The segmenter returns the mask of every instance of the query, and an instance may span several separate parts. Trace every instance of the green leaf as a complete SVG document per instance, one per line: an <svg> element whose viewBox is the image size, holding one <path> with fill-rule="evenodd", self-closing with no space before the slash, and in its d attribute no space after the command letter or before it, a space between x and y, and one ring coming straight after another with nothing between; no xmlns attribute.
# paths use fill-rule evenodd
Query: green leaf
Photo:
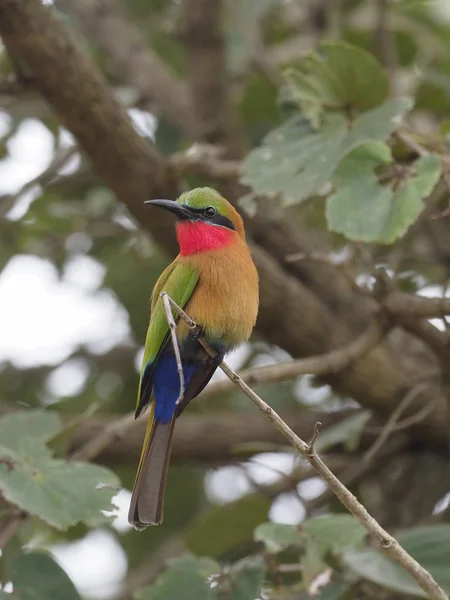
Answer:
<svg viewBox="0 0 450 600"><path fill-rule="evenodd" d="M80 600L80 597L74 585L66 573L57 563L50 554L42 551L32 551L18 557L13 564L13 569L12 578L14 589L14 597L18 596L22 600Z"/></svg>
<svg viewBox="0 0 450 600"><path fill-rule="evenodd" d="M351 588L353 584L345 583L337 583L331 582L331 583L322 588L318 596L317 595L317 600L339 600L344 597Z"/></svg>
<svg viewBox="0 0 450 600"><path fill-rule="evenodd" d="M353 240L376 243L390 244L405 233L409 227L417 218L424 208L423 200L433 189L439 179L441 170L439 159L435 154L419 158L413 165L414 174L407 178L397 191L388 185L380 185L373 170L375 162L373 157L368 161L350 154L341 164L333 179L338 191L328 198L326 210L327 221L330 229L340 233Z"/></svg>
<svg viewBox="0 0 450 600"><path fill-rule="evenodd" d="M36 410L29 410L27 411L8 414L0 419L0 435L1 445L6 447L13 451L20 452L20 448L25 438L32 438L42 442L46 442L53 438L62 428L62 424L58 416L55 412L47 412Z"/></svg>
<svg viewBox="0 0 450 600"><path fill-rule="evenodd" d="M255 541L263 542L268 552L273 553L278 553L292 546L297 546L301 545L301 542L298 528L294 525L266 522L267 523L262 523L254 530L254 537Z"/></svg>
<svg viewBox="0 0 450 600"><path fill-rule="evenodd" d="M385 556L373 549L368 548L362 551L349 551L345 552L343 557L345 562L350 569L361 577L386 588L403 593L416 596L427 597L407 572L398 565Z"/></svg>
<svg viewBox="0 0 450 600"><path fill-rule="evenodd" d="M389 90L389 83L387 75L382 67L372 55L357 47L341 41L324 43L320 48L320 54L313 51L303 56L297 69L286 72L292 96L298 103L302 111L308 118L313 127L317 128L325 110L330 110L349 111L349 109L363 111L374 108L386 100Z"/></svg>
<svg viewBox="0 0 450 600"><path fill-rule="evenodd" d="M254 529L262 522L267 520L271 504L270 500L255 494L251 494L233 502L217 507L212 508L203 518L189 529L185 538L186 547L195 554L211 556L217 558L242 544L252 540Z"/></svg>
<svg viewBox="0 0 450 600"><path fill-rule="evenodd" d="M53 437L60 430L60 422L53 413L23 413L6 416L0 420L0 457L4 460L0 465L0 488L5 499L29 513L42 519L50 525L63 530L81 521L92 526L110 520L100 511L112 509L111 499L120 483L117 477L111 470L95 465L72 462L52 458L50 451L43 442ZM100 484L104 486L97 489Z"/></svg>
<svg viewBox="0 0 450 600"><path fill-rule="evenodd" d="M17 600L17 596L11 596L13 595L0 590L0 600Z"/></svg>
<svg viewBox="0 0 450 600"><path fill-rule="evenodd" d="M269 196L282 195L286 204L295 203L322 192L342 159L354 149L363 144L386 140L397 127L402 117L411 105L410 100L389 100L380 106L361 115L351 124L343 116L335 114L327 115L320 131L316 132L301 118L296 117L270 133L263 141L263 145L249 154L243 165L242 182L254 188L252 196L264 195Z"/></svg>
<svg viewBox="0 0 450 600"><path fill-rule="evenodd" d="M450 571L448 566L450 562L450 525L442 524L433 526L419 527L401 532L397 537L399 542L409 554L419 562L436 580L446 592L450 594ZM420 597L428 597L424 592L404 569L385 555L373 549L368 548L361 551L348 551L344 553L343 558L348 567L358 575L383 587L396 591Z"/></svg>
<svg viewBox="0 0 450 600"><path fill-rule="evenodd" d="M220 565L213 560L208 558L201 558L189 556L176 558L169 562L169 566L165 572L158 578L155 584L137 592L135 596L136 600L181 600L213 600L217 597L215 592L208 583L208 578L215 574L221 573Z"/></svg>
<svg viewBox="0 0 450 600"><path fill-rule="evenodd" d="M318 453L322 452L337 444L344 443L349 450L354 449L359 439L359 437L365 425L371 417L370 411L358 411L357 413L346 418L336 424L329 427L322 431L316 441L315 446Z"/></svg>
<svg viewBox="0 0 450 600"><path fill-rule="evenodd" d="M228 600L254 600L260 597L261 588L263 584L265 571L264 567L261 561L254 561L244 560L234 564L227 574L221 578L217 596L217 600L224 598Z"/></svg>
<svg viewBox="0 0 450 600"><path fill-rule="evenodd" d="M340 553L345 549L361 546L367 534L365 529L353 516L344 514L329 514L325 516L307 520L302 524L302 534L314 541L318 548L320 554L323 556L329 552L336 554Z"/></svg>

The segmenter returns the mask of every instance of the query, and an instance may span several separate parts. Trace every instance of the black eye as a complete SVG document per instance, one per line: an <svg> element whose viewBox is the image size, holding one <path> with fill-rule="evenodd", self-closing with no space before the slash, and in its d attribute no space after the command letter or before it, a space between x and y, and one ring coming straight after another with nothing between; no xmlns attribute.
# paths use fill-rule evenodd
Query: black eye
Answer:
<svg viewBox="0 0 450 600"><path fill-rule="evenodd" d="M208 206L204 211L205 215L209 217L213 217L217 214L217 210L212 206Z"/></svg>

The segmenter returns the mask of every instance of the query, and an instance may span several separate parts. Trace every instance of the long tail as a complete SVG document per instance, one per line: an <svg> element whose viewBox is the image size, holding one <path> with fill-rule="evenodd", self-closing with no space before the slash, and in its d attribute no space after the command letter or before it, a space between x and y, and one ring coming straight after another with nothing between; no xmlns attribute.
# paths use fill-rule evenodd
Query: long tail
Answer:
<svg viewBox="0 0 450 600"><path fill-rule="evenodd" d="M150 415L130 505L128 520L138 530L144 529L150 525L158 525L163 521L164 498L164 492L171 451L173 433L175 422L175 414L169 423L166 424L154 421L154 402L150 409Z"/></svg>

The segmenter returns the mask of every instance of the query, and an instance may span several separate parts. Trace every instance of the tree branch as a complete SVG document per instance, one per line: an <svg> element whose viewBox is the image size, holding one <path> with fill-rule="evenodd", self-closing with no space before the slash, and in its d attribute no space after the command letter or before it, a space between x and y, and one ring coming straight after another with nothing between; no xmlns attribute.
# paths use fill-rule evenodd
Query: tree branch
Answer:
<svg viewBox="0 0 450 600"><path fill-rule="evenodd" d="M179 419L175 428L172 455L172 463L197 463L208 466L244 460L260 452L277 451L283 448L283 440L275 429L254 414L245 413L245 419L242 413L222 412L211 414L198 415L191 409ZM108 465L130 464L139 460L147 422L146 414L135 421L133 412L126 415L95 415L83 422L83 426L78 428L71 433L68 449L72 459L81 460L90 460L94 458L97 462ZM283 412L283 419L300 435L308 435L316 421L320 420L324 427L333 425L353 414L355 410L345 410L337 412L327 413L321 411L303 410L299 408L294 412Z"/></svg>
<svg viewBox="0 0 450 600"><path fill-rule="evenodd" d="M125 14L122 7L117 0L57 0L56 4L63 10L75 16L94 43L101 47L116 67L123 82L138 91L141 103L147 103L148 110L176 125L188 138L192 131L193 116L186 85L169 72L167 67L149 48L147 43L139 30Z"/></svg>
<svg viewBox="0 0 450 600"><path fill-rule="evenodd" d="M184 0L182 4L183 15L180 36L185 45L188 62L190 93L195 114L195 139L210 143L222 143L230 139L229 124L230 113L229 109L224 36L222 31L223 13L223 0Z"/></svg>
<svg viewBox="0 0 450 600"><path fill-rule="evenodd" d="M326 354L263 367L248 369L239 374L250 384L257 384L278 382L294 378L301 375L309 374L319 376L334 374L348 367L355 361L360 359L380 342L387 331L387 325L380 325L374 322L365 332L354 341ZM228 391L234 387L232 382L224 380L209 385L202 394L202 397Z"/></svg>
<svg viewBox="0 0 450 600"><path fill-rule="evenodd" d="M222 370L239 389L245 393L266 417L280 432L290 444L295 449L310 463L340 501L349 511L365 528L380 548L391 558L403 567L432 600L448 600L448 596L437 583L429 572L420 565L412 556L408 554L395 538L382 528L357 499L328 468L315 451L314 444L318 434L318 423L315 424L313 437L309 445L295 434L275 411L250 388L226 363L222 362L219 366ZM191 329L198 329L195 323L172 301L170 302ZM215 357L217 353L200 337L200 342L211 357Z"/></svg>
<svg viewBox="0 0 450 600"><path fill-rule="evenodd" d="M383 307L392 315L396 315L404 317L429 318L442 318L447 315L450 315L450 298L442 297L427 297L411 294L399 292L394 292L386 297L383 303Z"/></svg>
<svg viewBox="0 0 450 600"><path fill-rule="evenodd" d="M9 53L22 61L26 66L33 84L53 107L64 125L71 131L91 160L98 174L120 199L124 200L132 213L141 223L149 225L151 217L143 202L164 185L167 194L167 174L164 163L150 144L137 134L124 109L118 105L104 79L75 41L71 33L62 21L58 20L53 11L38 0L5 0L0 3L0 34ZM159 221L160 227L154 229L156 240L167 239L168 231L163 224L172 223L169 219Z"/></svg>
<svg viewBox="0 0 450 600"><path fill-rule="evenodd" d="M169 164L178 180L185 175L191 173L203 176L207 178L221 181L234 180L238 177L240 168L240 161L222 159L220 155L224 153L224 149L219 147L206 144L194 144L185 152L173 154L169 159Z"/></svg>

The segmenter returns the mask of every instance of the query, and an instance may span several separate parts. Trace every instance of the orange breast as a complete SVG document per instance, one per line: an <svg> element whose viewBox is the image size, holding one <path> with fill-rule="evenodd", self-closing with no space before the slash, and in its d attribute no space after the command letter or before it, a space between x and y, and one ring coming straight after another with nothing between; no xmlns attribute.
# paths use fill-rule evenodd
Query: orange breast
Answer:
<svg viewBox="0 0 450 600"><path fill-rule="evenodd" d="M245 242L236 236L236 241L223 250L216 250L204 252L185 257L180 257L180 260L191 262L200 272L200 277L196 288L186 307L186 311L196 323L205 327L208 338L222 340L231 348L244 343L250 336L257 318L259 299L258 276L247 246Z"/></svg>

